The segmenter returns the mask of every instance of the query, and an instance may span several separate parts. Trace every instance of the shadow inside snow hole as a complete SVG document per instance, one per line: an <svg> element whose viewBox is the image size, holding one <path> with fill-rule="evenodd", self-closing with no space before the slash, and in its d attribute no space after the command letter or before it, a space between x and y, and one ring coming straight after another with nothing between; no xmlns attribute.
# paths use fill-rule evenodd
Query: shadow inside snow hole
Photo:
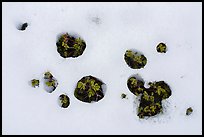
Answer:
<svg viewBox="0 0 204 137"><path fill-rule="evenodd" d="M20 23L16 25L16 28L21 31L27 30L25 29L28 27L28 23L26 22L24 23Z"/></svg>

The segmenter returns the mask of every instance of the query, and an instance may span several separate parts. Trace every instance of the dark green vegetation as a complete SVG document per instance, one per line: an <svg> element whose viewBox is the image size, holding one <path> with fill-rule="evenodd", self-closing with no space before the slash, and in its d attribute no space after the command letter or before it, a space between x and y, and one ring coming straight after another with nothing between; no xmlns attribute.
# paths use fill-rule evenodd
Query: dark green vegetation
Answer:
<svg viewBox="0 0 204 137"><path fill-rule="evenodd" d="M76 38L72 36L67 33L62 35L61 35L59 39L56 44L57 46L57 50L61 57L62 56L64 58L73 57L77 57L83 54L84 51L86 47L86 45L85 41L80 38L81 37Z"/></svg>
<svg viewBox="0 0 204 137"><path fill-rule="evenodd" d="M33 88L38 87L39 87L39 80L35 79L32 79L31 82L32 87L35 87Z"/></svg>
<svg viewBox="0 0 204 137"><path fill-rule="evenodd" d="M56 88L58 84L57 80L56 80L50 72L45 72L44 75L44 79L45 89L48 93L52 93Z"/></svg>
<svg viewBox="0 0 204 137"><path fill-rule="evenodd" d="M129 89L133 94L137 96L141 95L140 102L138 110L138 114L137 114L140 118L144 118L144 116L153 116L161 112L162 112L162 100L165 99L169 98L171 95L171 90L169 86L163 81L153 82L154 83L150 82L148 83L150 87L149 88L145 88L144 86L144 82L141 80L139 80L135 77L130 77L127 82L127 85Z"/></svg>
<svg viewBox="0 0 204 137"><path fill-rule="evenodd" d="M193 110L190 106L186 111L186 115L188 115L192 114Z"/></svg>
<svg viewBox="0 0 204 137"><path fill-rule="evenodd" d="M137 96L142 93L143 93L144 88L145 90L144 84L145 83L141 80L136 79L135 77L132 77L128 79L127 85L129 89L133 94Z"/></svg>
<svg viewBox="0 0 204 137"><path fill-rule="evenodd" d="M166 44L164 43L159 43L156 48L157 52L164 53L166 53L167 49Z"/></svg>
<svg viewBox="0 0 204 137"><path fill-rule="evenodd" d="M93 101L97 102L97 101L101 100L104 96L104 92L102 88L103 82L96 78L92 76L86 76L84 77L78 81L77 85L74 92L75 97L81 101L91 103Z"/></svg>
<svg viewBox="0 0 204 137"><path fill-rule="evenodd" d="M145 66L147 62L147 58L143 55L138 53L139 52L134 52L130 50L126 50L124 57L125 60L129 67L133 69L137 69L144 68L144 66Z"/></svg>
<svg viewBox="0 0 204 137"><path fill-rule="evenodd" d="M149 88L144 87L144 81L140 80L136 77L132 77L127 80L127 85L130 91L135 95L140 97L140 102L137 115L141 118L148 116L153 116L159 114L162 110L162 100L169 98L171 95L171 90L169 86L163 81L153 82L148 82ZM97 102L104 97L104 92L102 86L104 83L100 80L92 76L85 76L78 81L74 92L74 96L80 101L89 103L93 102ZM75 37L67 33L61 35L56 43L57 47L57 51L61 57L66 58L72 57L75 58L82 55L86 47L85 41L79 37ZM147 63L147 58L142 54L133 50L126 50L124 55L124 59L128 66L133 69L139 69L144 68ZM49 71L44 74L44 85L47 92L51 93L55 90L58 85L57 81ZM70 104L70 100L68 96L64 94L59 95L59 99L62 108L67 108ZM157 52L166 53L167 49L166 45L163 43L159 43L156 48ZM31 82L33 87L39 86L39 80L33 79ZM93 22L100 25L100 18L93 18ZM185 115L189 115L193 112L192 108L188 108ZM25 30L28 25L27 23L24 23L19 30ZM123 93L121 96L122 99L126 98L127 100L127 95Z"/></svg>
<svg viewBox="0 0 204 137"><path fill-rule="evenodd" d="M59 97L60 103L62 108L67 108L70 104L70 100L68 96L64 94L61 94Z"/></svg>

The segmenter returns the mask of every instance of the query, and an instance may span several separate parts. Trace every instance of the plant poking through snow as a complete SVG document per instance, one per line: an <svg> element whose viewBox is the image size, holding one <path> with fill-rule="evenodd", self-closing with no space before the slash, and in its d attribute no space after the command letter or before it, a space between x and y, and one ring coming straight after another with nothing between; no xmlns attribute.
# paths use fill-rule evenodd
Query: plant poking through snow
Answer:
<svg viewBox="0 0 204 137"><path fill-rule="evenodd" d="M90 103L92 101L98 101L104 97L103 91L101 86L102 86L103 83L99 80L96 78L92 76L87 76L85 77L84 77L80 80L78 81L74 94L76 98L84 102L86 102Z"/></svg>
<svg viewBox="0 0 204 137"><path fill-rule="evenodd" d="M139 118L143 118L146 116L153 116L161 112L162 112L162 100L165 99L169 98L171 95L171 90L169 86L163 81L155 82L152 83L152 82L149 83L150 87L149 88L145 88L144 86L144 82L140 80L139 81L136 77L132 77L128 79L127 84L129 89L134 95L139 96L141 93L140 105L139 103L138 114ZM135 82L136 81L138 82Z"/></svg>
<svg viewBox="0 0 204 137"><path fill-rule="evenodd" d="M39 80L35 79L32 79L31 82L32 87L35 87L33 88L38 87L39 87Z"/></svg>
<svg viewBox="0 0 204 137"><path fill-rule="evenodd" d="M147 63L147 58L143 55L136 52L134 52L130 50L126 50L124 57L125 60L129 67L133 69L139 69L144 68L144 67Z"/></svg>
<svg viewBox="0 0 204 137"><path fill-rule="evenodd" d="M86 45L85 41L80 38L81 37L76 38L72 36L67 33L66 33L62 35L61 35L59 39L56 44L57 46L57 50L61 57L62 56L64 58L73 57L77 57L83 54L84 51L86 47Z"/></svg>
<svg viewBox="0 0 204 137"><path fill-rule="evenodd" d="M99 86L97 82L96 84L94 80L93 80L90 82L91 86L91 87L95 92L100 90L100 86Z"/></svg>
<svg viewBox="0 0 204 137"><path fill-rule="evenodd" d="M167 49L166 44L162 43L159 43L156 48L157 50L157 52L164 53L166 53Z"/></svg>
<svg viewBox="0 0 204 137"><path fill-rule="evenodd" d="M132 77L128 79L127 85L130 91L137 96L141 93L143 93L144 87L144 82L135 78L136 77Z"/></svg>
<svg viewBox="0 0 204 137"><path fill-rule="evenodd" d="M55 84L55 80L54 79L50 79L50 80L46 82L46 85L50 87L51 86L53 86L54 88Z"/></svg>
<svg viewBox="0 0 204 137"><path fill-rule="evenodd" d="M45 72L44 77L44 79L52 79L53 75L49 72Z"/></svg>
<svg viewBox="0 0 204 137"><path fill-rule="evenodd" d="M86 84L80 81L80 82L77 83L77 88L84 90L85 90L86 86Z"/></svg>
<svg viewBox="0 0 204 137"><path fill-rule="evenodd" d="M66 108L70 105L70 100L68 96L64 94L62 94L59 96L60 104L61 102L61 107Z"/></svg>
<svg viewBox="0 0 204 137"><path fill-rule="evenodd" d="M56 88L58 84L57 80L56 80L50 72L45 72L44 74L44 78L45 90L50 93L52 93Z"/></svg>

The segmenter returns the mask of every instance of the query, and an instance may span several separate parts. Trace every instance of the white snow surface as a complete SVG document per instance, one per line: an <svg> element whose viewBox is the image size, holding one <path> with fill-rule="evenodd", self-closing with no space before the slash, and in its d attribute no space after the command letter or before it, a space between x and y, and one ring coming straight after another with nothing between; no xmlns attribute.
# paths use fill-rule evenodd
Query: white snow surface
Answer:
<svg viewBox="0 0 204 137"><path fill-rule="evenodd" d="M120 135L127 134L202 134L202 20L202 3L144 3L140 2L130 3L60 3L38 3L4 2L2 5L2 70L2 134L89 134L116 134ZM143 78L145 82L164 80L169 84L172 90L172 96L163 101L164 113L154 117L142 120L138 118L136 109L139 104L138 99L127 89L127 79L133 74L138 74ZM78 100L74 97L74 91L77 81L83 77L90 75L94 76L102 80L107 86L105 97L97 103L85 103ZM75 58L70 58L64 59L57 52L56 43L58 36L65 32L78 35L86 41L86 48L82 56ZM129 68L125 62L124 58L124 54L127 49L136 49L145 55L148 60L146 66L142 69L137 70ZM50 71L58 81L59 85L53 93L47 93L43 88L42 80L44 72ZM66 109L61 108L58 103L58 98L61 93L66 93L70 98L70 106ZM168 50L166 54L159 54L156 50L156 45L161 42L166 43ZM40 79L40 88L32 88L28 83L33 78ZM17 29L18 25L25 22L29 23L26 31L20 31ZM187 107L192 107L194 111L189 117L185 115ZM121 93L127 94L128 99L121 99Z"/></svg>

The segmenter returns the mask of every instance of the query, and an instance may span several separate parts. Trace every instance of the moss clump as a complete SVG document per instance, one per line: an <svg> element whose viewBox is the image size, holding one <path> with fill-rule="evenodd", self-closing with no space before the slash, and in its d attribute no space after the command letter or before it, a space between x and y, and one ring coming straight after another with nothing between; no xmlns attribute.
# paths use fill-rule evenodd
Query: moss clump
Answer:
<svg viewBox="0 0 204 137"><path fill-rule="evenodd" d="M53 86L54 88L55 84L55 80L53 79L49 79L45 84L49 87Z"/></svg>
<svg viewBox="0 0 204 137"><path fill-rule="evenodd" d="M136 79L136 77L130 77L127 82L127 85L129 89L133 94L137 96L142 93L143 93L144 89L145 89L144 86L144 82L141 80Z"/></svg>
<svg viewBox="0 0 204 137"><path fill-rule="evenodd" d="M60 103L62 108L67 108L70 104L70 100L68 96L64 94L61 94L59 97Z"/></svg>
<svg viewBox="0 0 204 137"><path fill-rule="evenodd" d="M35 79L32 79L31 82L32 87L35 87L33 88L38 87L39 87L39 80Z"/></svg>
<svg viewBox="0 0 204 137"><path fill-rule="evenodd" d="M166 44L164 43L159 43L156 48L157 52L162 53L166 53L167 49Z"/></svg>
<svg viewBox="0 0 204 137"><path fill-rule="evenodd" d="M193 110L190 106L188 109L187 107L186 114L187 115L188 115L192 114Z"/></svg>
<svg viewBox="0 0 204 137"><path fill-rule="evenodd" d="M168 83L167 85L164 81L159 81L157 82L152 82L154 83L151 82L149 83L150 87L150 89L155 91L155 92L160 98L165 99L169 98L171 95L171 90L169 86L168 87Z"/></svg>
<svg viewBox="0 0 204 137"><path fill-rule="evenodd" d="M48 93L52 93L56 88L58 85L58 83L55 77L53 77L53 75L49 72L45 72L44 75L44 81L45 89Z"/></svg>
<svg viewBox="0 0 204 137"><path fill-rule="evenodd" d="M141 95L140 102L138 110L138 114L139 118L143 118L146 116L153 116L161 112L162 112L162 100L165 99L169 98L171 95L171 90L169 86L163 81L153 82L154 83L150 82L149 85L150 86L149 88L145 88L144 86L144 82L140 80L139 81L136 77L132 77L128 79L127 84L129 89L133 94L137 96Z"/></svg>
<svg viewBox="0 0 204 137"><path fill-rule="evenodd" d="M129 67L133 69L140 69L145 67L143 66L145 66L147 62L147 58L143 55L139 54L138 52L134 52L130 50L126 50L124 57L125 60Z"/></svg>
<svg viewBox="0 0 204 137"><path fill-rule="evenodd" d="M67 33L62 35L61 35L59 39L56 44L57 46L57 50L61 57L62 56L64 58L73 57L77 57L83 54L84 51L86 47L86 45L85 41L80 38L81 37L76 38L72 36Z"/></svg>
<svg viewBox="0 0 204 137"><path fill-rule="evenodd" d="M144 116L153 116L161 112L162 112L162 98L155 93L155 90L147 89L145 90L144 90L143 94L142 94L138 110L138 115L140 118L144 118Z"/></svg>
<svg viewBox="0 0 204 137"><path fill-rule="evenodd" d="M75 97L81 101L91 103L93 101L97 102L97 101L101 100L104 96L103 90L102 88L103 82L96 78L92 76L86 76L84 77L78 81L77 85L74 92Z"/></svg>
<svg viewBox="0 0 204 137"><path fill-rule="evenodd" d="M44 79L52 79L53 77L53 75L49 72L45 72L44 75Z"/></svg>

